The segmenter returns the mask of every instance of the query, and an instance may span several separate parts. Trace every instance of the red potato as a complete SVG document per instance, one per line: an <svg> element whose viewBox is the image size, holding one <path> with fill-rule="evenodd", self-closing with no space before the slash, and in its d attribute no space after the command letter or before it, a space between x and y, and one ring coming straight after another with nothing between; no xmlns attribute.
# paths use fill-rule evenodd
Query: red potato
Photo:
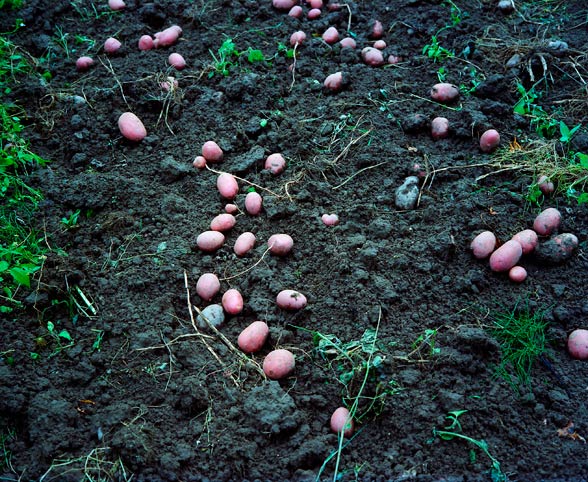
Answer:
<svg viewBox="0 0 588 482"><path fill-rule="evenodd" d="M537 253L540 259L543 259L555 263L560 263L570 258L578 246L578 239L574 234L568 233L563 233L549 239L537 248Z"/></svg>
<svg viewBox="0 0 588 482"><path fill-rule="evenodd" d="M272 0L272 3L273 7L279 10L290 10L293 6L297 4L299 2L296 0Z"/></svg>
<svg viewBox="0 0 588 482"><path fill-rule="evenodd" d="M338 224L339 224L339 218L337 214L323 214L321 218L322 222L327 226L334 226Z"/></svg>
<svg viewBox="0 0 588 482"><path fill-rule="evenodd" d="M301 6L295 5L295 6L291 8L288 14L290 16L294 18L301 18L302 14L303 14L303 10Z"/></svg>
<svg viewBox="0 0 588 482"><path fill-rule="evenodd" d="M240 349L246 353L254 353L259 351L265 343L269 335L269 327L264 321L254 321L240 333L237 342Z"/></svg>
<svg viewBox="0 0 588 482"><path fill-rule="evenodd" d="M383 55L381 51L375 48L371 47L365 47L361 53L364 63L370 66L380 66L384 64L384 60Z"/></svg>
<svg viewBox="0 0 588 482"><path fill-rule="evenodd" d="M295 357L290 351L283 349L278 349L269 353L265 358L263 364L263 370L267 377L274 380L283 379L292 373L295 367Z"/></svg>
<svg viewBox="0 0 588 482"><path fill-rule="evenodd" d="M266 170L270 170L274 175L279 175L284 171L286 166L286 162L281 153L275 153L268 156L265 162L265 166L264 166Z"/></svg>
<svg viewBox="0 0 588 482"><path fill-rule="evenodd" d="M449 120L444 117L437 117L432 120L431 127L431 133L432 137L436 140L441 139L448 137L449 133Z"/></svg>
<svg viewBox="0 0 588 482"><path fill-rule="evenodd" d="M326 78L324 82L324 86L329 90L333 92L337 92L342 88L343 84L343 76L342 72L337 72L330 75Z"/></svg>
<svg viewBox="0 0 588 482"><path fill-rule="evenodd" d="M523 255L528 254L533 251L536 247L538 243L538 237L536 232L530 229L527 229L515 234L512 239L520 243L522 248Z"/></svg>
<svg viewBox="0 0 588 482"><path fill-rule="evenodd" d="M527 277L527 273L526 269L520 266L513 266L509 271L509 278L514 282L518 283L522 283Z"/></svg>
<svg viewBox="0 0 588 482"><path fill-rule="evenodd" d="M245 209L247 213L254 216L259 215L262 209L263 200L260 194L256 192L252 191L247 194L245 198Z"/></svg>
<svg viewBox="0 0 588 482"><path fill-rule="evenodd" d="M280 256L284 256L290 253L293 247L294 242L291 236L287 234L273 234L268 240L268 246L272 254Z"/></svg>
<svg viewBox="0 0 588 482"><path fill-rule="evenodd" d="M112 10L117 11L124 9L126 6L125 2L122 0L109 0L108 3L109 6Z"/></svg>
<svg viewBox="0 0 588 482"><path fill-rule="evenodd" d="M193 162L193 166L199 169L202 169L206 167L206 159L202 156L196 156Z"/></svg>
<svg viewBox="0 0 588 482"><path fill-rule="evenodd" d="M548 195L553 193L555 189L554 183L550 180L548 176L544 175L540 175L537 180L537 184L540 190L544 195Z"/></svg>
<svg viewBox="0 0 588 482"><path fill-rule="evenodd" d="M122 45L120 41L116 39L111 37L106 40L104 44L104 51L109 54L112 54L118 51Z"/></svg>
<svg viewBox="0 0 588 482"><path fill-rule="evenodd" d="M161 82L160 84L161 88L167 92L172 91L178 88L179 85L178 80L171 76L168 76L166 81Z"/></svg>
<svg viewBox="0 0 588 482"><path fill-rule="evenodd" d="M236 315L242 312L244 304L242 295L238 290L234 289L229 289L223 294L222 299L222 305L224 309L227 313L232 315Z"/></svg>
<svg viewBox="0 0 588 482"><path fill-rule="evenodd" d="M547 236L551 234L559 228L562 219L561 214L557 209L553 208L547 208L538 215L534 221L533 228L537 234L543 236Z"/></svg>
<svg viewBox="0 0 588 482"><path fill-rule="evenodd" d="M297 31L292 34L290 38L290 45L294 47L294 46L302 44L302 43L306 38L306 34L302 31Z"/></svg>
<svg viewBox="0 0 588 482"><path fill-rule="evenodd" d="M209 301L219 292L220 288L220 282L218 278L215 274L211 273L205 273L200 276L197 282L196 289L198 295L205 301Z"/></svg>
<svg viewBox="0 0 588 482"><path fill-rule="evenodd" d="M228 173L221 173L217 179L217 188L222 197L231 200L235 198L238 193L239 189L238 184L236 178L232 175Z"/></svg>
<svg viewBox="0 0 588 482"><path fill-rule="evenodd" d="M225 211L229 214L234 214L238 212L238 210L239 210L237 205L230 203L225 205Z"/></svg>
<svg viewBox="0 0 588 482"><path fill-rule="evenodd" d="M375 20L373 23L371 31L370 37L374 39L378 39L382 37L384 33L384 30L383 25L379 20Z"/></svg>
<svg viewBox="0 0 588 482"><path fill-rule="evenodd" d="M498 132L494 129L490 129L485 131L480 138L480 150L485 153L491 152L499 146L500 142L500 136Z"/></svg>
<svg viewBox="0 0 588 482"><path fill-rule="evenodd" d="M150 50L154 48L154 41L152 37L148 35L145 35L141 36L138 42L138 48L143 51Z"/></svg>
<svg viewBox="0 0 588 482"><path fill-rule="evenodd" d="M442 103L449 103L456 100L459 96L460 92L458 87L452 84L446 83L439 83L434 85L431 89L430 94L431 98L436 101Z"/></svg>
<svg viewBox="0 0 588 482"><path fill-rule="evenodd" d="M330 422L330 426L332 431L338 434L342 432L345 437L349 437L353 434L354 428L354 424L349 411L346 407L338 407L334 412L331 417Z"/></svg>
<svg viewBox="0 0 588 482"><path fill-rule="evenodd" d="M314 8L319 9L323 7L323 0L309 0L307 2L311 8Z"/></svg>
<svg viewBox="0 0 588 482"><path fill-rule="evenodd" d="M231 229L235 226L236 222L236 218L231 214L227 213L223 213L218 215L211 221L210 228L213 231L225 232Z"/></svg>
<svg viewBox="0 0 588 482"><path fill-rule="evenodd" d="M126 139L133 141L138 142L145 138L147 134L146 130L141 120L134 114L130 112L125 112L119 117L118 122L118 126L121 133Z"/></svg>
<svg viewBox="0 0 588 482"><path fill-rule="evenodd" d="M517 241L509 240L493 252L489 260L491 271L500 272L508 271L517 264L522 255L522 247Z"/></svg>
<svg viewBox="0 0 588 482"><path fill-rule="evenodd" d="M186 66L186 62L182 55L178 53L174 52L174 53L170 54L168 58L168 63L177 70L181 70L185 68Z"/></svg>
<svg viewBox="0 0 588 482"><path fill-rule="evenodd" d="M217 143L213 141L206 141L203 145L201 151L203 156L207 161L211 163L217 163L223 160L224 153Z"/></svg>
<svg viewBox="0 0 588 482"><path fill-rule="evenodd" d="M341 47L346 48L350 48L355 49L356 47L356 42L353 38L349 37L345 37L347 38L343 38L340 42Z"/></svg>
<svg viewBox="0 0 588 482"><path fill-rule="evenodd" d="M278 293L276 300L277 305L281 308L287 310L299 310L304 308L307 304L307 298L301 293L297 291L289 289L285 289Z"/></svg>
<svg viewBox="0 0 588 482"><path fill-rule="evenodd" d="M588 330L584 329L576 329L570 333L567 344L569 353L572 357L580 360L584 360L588 359Z"/></svg>
<svg viewBox="0 0 588 482"><path fill-rule="evenodd" d="M475 237L471 243L470 247L472 251L475 258L479 259L483 259L488 257L494 250L496 246L496 236L492 232L488 231L484 231Z"/></svg>
<svg viewBox="0 0 588 482"><path fill-rule="evenodd" d="M182 33L182 28L176 25L174 25L162 31L155 34L154 46L157 48L170 46L176 43L179 37Z"/></svg>
<svg viewBox="0 0 588 482"><path fill-rule="evenodd" d="M94 61L91 57L87 56L82 56L76 60L76 69L79 71L85 71L89 69L94 63Z"/></svg>
<svg viewBox="0 0 588 482"><path fill-rule="evenodd" d="M219 249L224 244L225 240L225 236L221 232L215 231L205 231L197 237L196 243L198 247L203 251L208 252L213 252Z"/></svg>
<svg viewBox="0 0 588 482"><path fill-rule="evenodd" d="M374 42L373 47L379 50L383 50L385 49L387 45L385 41L381 40L378 40Z"/></svg>
<svg viewBox="0 0 588 482"><path fill-rule="evenodd" d="M399 56L392 54L390 55L389 55L387 60L389 64L398 64L401 60L401 58Z"/></svg>
<svg viewBox="0 0 588 482"><path fill-rule="evenodd" d="M307 14L307 18L311 20L313 20L319 18L321 15L321 10L316 8L312 8Z"/></svg>
<svg viewBox="0 0 588 482"><path fill-rule="evenodd" d="M322 38L326 43L331 45L335 43L339 40L339 33L337 29L335 27L331 26L322 34Z"/></svg>
<svg viewBox="0 0 588 482"><path fill-rule="evenodd" d="M250 232L245 232L240 235L235 242L234 247L234 251L237 256L242 256L246 254L255 246L256 238L254 234Z"/></svg>

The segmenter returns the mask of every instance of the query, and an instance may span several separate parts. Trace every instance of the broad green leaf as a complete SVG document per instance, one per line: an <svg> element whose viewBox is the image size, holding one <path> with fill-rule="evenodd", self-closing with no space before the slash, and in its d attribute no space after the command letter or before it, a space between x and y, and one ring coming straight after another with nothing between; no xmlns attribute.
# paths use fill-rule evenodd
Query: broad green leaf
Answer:
<svg viewBox="0 0 588 482"><path fill-rule="evenodd" d="M9 272L17 284L22 285L30 289L30 270L17 267L13 267Z"/></svg>
<svg viewBox="0 0 588 482"><path fill-rule="evenodd" d="M0 272L4 272L5 271L9 268L10 264L6 261L5 260L1 260L0 263Z"/></svg>
<svg viewBox="0 0 588 482"><path fill-rule="evenodd" d="M54 323L50 321L47 324L47 329L51 334L54 330Z"/></svg>
<svg viewBox="0 0 588 482"><path fill-rule="evenodd" d="M72 339L68 331L64 329L64 330L61 331L58 336L61 338L63 338L69 341L72 341Z"/></svg>

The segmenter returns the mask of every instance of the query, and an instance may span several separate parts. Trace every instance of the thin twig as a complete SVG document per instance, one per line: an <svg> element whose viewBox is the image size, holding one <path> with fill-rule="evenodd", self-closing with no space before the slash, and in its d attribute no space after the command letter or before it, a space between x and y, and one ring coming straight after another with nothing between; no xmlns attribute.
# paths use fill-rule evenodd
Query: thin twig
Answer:
<svg viewBox="0 0 588 482"><path fill-rule="evenodd" d="M262 255L258 261L248 268L243 271L231 276L223 278L220 278L219 281L226 281L239 277L255 268L255 267L261 263L265 256L271 249L273 246L273 244L267 248Z"/></svg>
<svg viewBox="0 0 588 482"><path fill-rule="evenodd" d="M107 57L108 66L106 65L101 57L99 57L99 59L101 63L111 74L117 83L119 87L123 100L127 106L129 110L131 110L124 93L124 90L122 84L117 76L111 63L109 59Z"/></svg>
<svg viewBox="0 0 588 482"><path fill-rule="evenodd" d="M358 171L351 176L346 179L345 181L338 185L332 188L334 190L338 189L346 184L359 174L365 171L376 168L380 166L389 162L390 161L384 161L375 165L369 166L368 166Z"/></svg>

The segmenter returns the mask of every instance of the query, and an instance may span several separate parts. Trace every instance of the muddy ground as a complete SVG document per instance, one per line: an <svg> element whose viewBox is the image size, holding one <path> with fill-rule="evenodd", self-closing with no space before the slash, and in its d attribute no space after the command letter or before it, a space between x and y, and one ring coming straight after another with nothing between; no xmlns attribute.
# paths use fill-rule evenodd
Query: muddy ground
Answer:
<svg viewBox="0 0 588 482"><path fill-rule="evenodd" d="M588 437L588 363L570 358L565 343L571 330L586 327L588 206L561 190L534 203L527 196L538 172L521 167L505 169L511 150L541 140L529 118L512 112L521 97L516 84L542 92L539 102L549 115L579 129L569 149L588 152L586 84L587 10L583 0L520 2L511 14L496 9L497 1L350 1L315 20L293 19L266 0L128 1L126 10L112 15L105 2L30 0L19 11L2 13L2 31L8 31L18 17L26 25L9 38L42 62L38 71L52 73L49 82L30 77L15 84L9 98L26 108L31 149L53 162L28 180L46 196L35 220L51 250L29 293L20 293L25 309L2 315L0 419L3 437L2 480L95 480L174 481L283 480L556 481L587 481L586 444L579 438L557 436L572 421L577 435ZM265 320L270 327L270 340L252 359L257 365L275 347L290 349L297 358L293 375L270 382L208 328L195 333L188 308L185 278L195 307L207 306L195 293L196 279L206 271L222 277L222 291L237 287L246 299L243 313L228 318L220 330L231 343L252 320ZM518 285L472 256L468 244L483 229L495 232L501 243L530 226L541 208L557 207L564 217L560 231L574 233L581 244L570 260L553 264L529 254L521 260L529 279ZM545 315L548 341L544 357L532 365L530 385L512 385L496 374L501 348L489 332L496 314L514 312L518 306ZM252 182L264 199L264 212L256 218L241 212L222 249L210 255L197 250L195 239L226 204L216 189L216 173L196 170L191 163L205 141L214 140L224 149L224 161L211 167L240 176L239 208ZM360 395L355 436L343 446L337 463L338 438L328 427L332 411ZM399 55L400 63L372 68L361 61L360 49L373 43L370 33L376 18L384 24L385 55ZM422 167L418 205L405 211L395 207L395 192L417 163ZM183 34L176 46L139 52L137 39L174 24L182 26ZM142 118L149 134L140 144L123 139L117 127L118 116L128 110ZM440 77L463 88L460 99L447 107L430 101L429 90ZM274 297L285 287L305 293L309 306L294 314L277 308ZM274 233L289 233L295 241L293 253L281 259L266 253L266 240ZM355 35L357 50L326 44L320 36L330 26ZM215 70L213 56L228 37L242 55L230 57L227 76ZM502 146L491 155L480 152L477 140L488 127L501 132ZM240 259L231 250L237 235L252 230L259 240L253 251ZM447 413L464 410L457 432L470 438L443 439L432 432L450 425ZM266 155L280 151L287 159L287 171L275 177L262 169ZM428 124L436 116L449 118L450 137L433 141ZM327 74L343 71L348 83L336 94L322 88ZM457 56L435 59L422 53L436 33L440 45ZM315 332L338 339L350 358L318 345ZM167 56L175 50L185 57L188 67L179 73L168 67ZM112 35L124 44L118 55L106 56L101 45ZM76 72L75 59L87 53L97 62L87 73ZM308 35L303 45L288 53L290 35L300 29ZM165 93L159 83L171 74L178 79L178 89ZM323 213L338 213L340 224L329 228L320 221ZM263 51L264 61L248 62L248 48ZM554 39L568 43L563 53L546 47ZM518 52L520 61L505 65Z"/></svg>

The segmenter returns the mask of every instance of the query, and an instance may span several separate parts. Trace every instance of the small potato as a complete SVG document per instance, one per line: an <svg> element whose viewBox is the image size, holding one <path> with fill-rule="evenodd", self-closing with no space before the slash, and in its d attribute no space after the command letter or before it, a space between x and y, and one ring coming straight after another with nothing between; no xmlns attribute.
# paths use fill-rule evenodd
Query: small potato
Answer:
<svg viewBox="0 0 588 482"><path fill-rule="evenodd" d="M290 10L297 2L297 0L272 0L272 3L273 7L279 10Z"/></svg>
<svg viewBox="0 0 588 482"><path fill-rule="evenodd" d="M372 25L371 33L370 34L370 38L376 39L380 39L383 35L384 33L384 29L383 25L380 20L375 20Z"/></svg>
<svg viewBox="0 0 588 482"><path fill-rule="evenodd" d="M115 11L118 11L123 9L127 6L123 0L108 0L108 4L111 9Z"/></svg>
<svg viewBox="0 0 588 482"><path fill-rule="evenodd" d="M526 269L520 266L513 266L509 271L509 278L514 282L518 283L522 283L527 277L527 273Z"/></svg>
<svg viewBox="0 0 588 482"><path fill-rule="evenodd" d="M254 353L259 351L265 343L269 335L269 327L264 321L254 321L240 333L237 342L240 349L246 353Z"/></svg>
<svg viewBox="0 0 588 482"><path fill-rule="evenodd" d="M252 191L247 194L245 198L245 209L247 213L253 216L259 215L262 209L263 201L262 197L258 192Z"/></svg>
<svg viewBox="0 0 588 482"><path fill-rule="evenodd" d="M122 45L120 41L116 39L111 37L106 40L104 44L104 51L109 54L112 54L116 52L120 49Z"/></svg>
<svg viewBox="0 0 588 482"><path fill-rule="evenodd" d="M244 303L243 298L241 294L238 290L234 289L229 289L223 294L222 299L222 305L224 309L227 313L232 315L236 315L242 312Z"/></svg>
<svg viewBox="0 0 588 482"><path fill-rule="evenodd" d="M439 83L434 85L431 89L430 94L431 98L436 101L442 103L449 103L455 101L459 97L460 93L459 88L453 84L445 83Z"/></svg>
<svg viewBox="0 0 588 482"><path fill-rule="evenodd" d="M559 228L562 218L561 214L557 209L553 208L547 208L538 215L534 221L533 228L538 235L543 236L547 236L551 234Z"/></svg>
<svg viewBox="0 0 588 482"><path fill-rule="evenodd" d="M356 41L353 38L349 37L345 37L347 38L343 38L340 42L341 47L355 49L357 44L356 45Z"/></svg>
<svg viewBox="0 0 588 482"><path fill-rule="evenodd" d="M199 249L206 252L213 252L219 249L224 244L225 240L225 236L221 232L215 231L205 231L197 237L196 243Z"/></svg>
<svg viewBox="0 0 588 482"><path fill-rule="evenodd" d="M354 424L349 411L346 407L338 407L333 413L330 420L330 427L333 432L339 434L341 431L345 437L349 437L353 434L354 428Z"/></svg>
<svg viewBox="0 0 588 482"><path fill-rule="evenodd" d="M239 210L237 205L230 203L225 205L225 211L229 214L236 214L238 211Z"/></svg>
<svg viewBox="0 0 588 482"><path fill-rule="evenodd" d="M479 259L483 259L488 257L494 250L496 246L496 236L492 232L488 231L484 231L476 236L471 243L470 247L472 251L475 258Z"/></svg>
<svg viewBox="0 0 588 482"><path fill-rule="evenodd" d="M231 229L235 226L236 222L236 218L232 214L226 213L217 215L211 222L210 227L211 231L218 231L223 232L227 231Z"/></svg>
<svg viewBox="0 0 588 482"><path fill-rule="evenodd" d="M184 58L181 54L175 52L171 54L170 54L168 58L168 63L177 70L183 70L186 66L186 62Z"/></svg>
<svg viewBox="0 0 588 482"><path fill-rule="evenodd" d="M299 310L304 308L307 304L307 300L305 296L301 293L297 291L288 289L280 292L277 296L276 301L278 306L283 309L288 310Z"/></svg>
<svg viewBox="0 0 588 482"><path fill-rule="evenodd" d="M540 175L537 180L537 184L539 188L543 195L548 195L553 193L555 189L554 183L550 181L550 179L545 175Z"/></svg>
<svg viewBox="0 0 588 482"><path fill-rule="evenodd" d="M307 2L311 8L315 8L319 9L323 7L323 0L308 0Z"/></svg>
<svg viewBox="0 0 588 482"><path fill-rule="evenodd" d="M243 256L253 248L256 242L256 238L254 234L250 232L245 232L240 235L235 242L234 251L237 256Z"/></svg>
<svg viewBox="0 0 588 482"><path fill-rule="evenodd" d="M324 86L329 90L333 92L337 92L342 88L343 84L343 76L342 72L338 72L329 75L324 82Z"/></svg>
<svg viewBox="0 0 588 482"><path fill-rule="evenodd" d="M118 126L121 133L126 139L133 141L138 142L145 138L147 134L147 132L141 120L134 114L130 112L125 112L119 117L118 122Z"/></svg>
<svg viewBox="0 0 588 482"><path fill-rule="evenodd" d="M322 222L327 226L336 226L339 222L339 218L337 214L323 214L321 218Z"/></svg>
<svg viewBox="0 0 588 482"><path fill-rule="evenodd" d="M292 34L290 38L290 45L293 47L302 44L303 42L306 38L306 34L302 31L297 31Z"/></svg>
<svg viewBox="0 0 588 482"><path fill-rule="evenodd" d="M569 353L572 357L580 360L584 360L588 359L588 330L584 329L576 329L570 333L567 344Z"/></svg>
<svg viewBox="0 0 588 482"><path fill-rule="evenodd" d="M203 145L201 151L203 156L208 162L213 163L217 163L223 160L224 153L220 147L216 142L212 141L206 141Z"/></svg>
<svg viewBox="0 0 588 482"><path fill-rule="evenodd" d="M302 7L298 5L295 5L295 6L291 8L288 14L290 17L297 18L301 18L303 11Z"/></svg>
<svg viewBox="0 0 588 482"><path fill-rule="evenodd" d="M206 166L206 159L202 156L196 156L193 162L193 166L199 169L204 169Z"/></svg>
<svg viewBox="0 0 588 482"><path fill-rule="evenodd" d="M331 45L335 43L339 40L339 34L338 30L334 27L330 27L323 33L322 38L326 43Z"/></svg>
<svg viewBox="0 0 588 482"><path fill-rule="evenodd" d="M168 76L166 81L161 82L160 85L163 90L167 92L176 90L177 89L179 85L178 80L171 76Z"/></svg>
<svg viewBox="0 0 588 482"><path fill-rule="evenodd" d="M228 173L221 173L217 179L217 188L222 197L230 200L234 199L237 195L239 191L238 184L236 178L232 175Z"/></svg>
<svg viewBox="0 0 588 482"><path fill-rule="evenodd" d="M365 64L376 67L376 66L380 66L384 64L384 59L383 55L381 51L375 48L371 47L366 47L361 51L362 58Z"/></svg>
<svg viewBox="0 0 588 482"><path fill-rule="evenodd" d="M152 37L148 35L145 35L141 36L138 42L138 48L143 51L150 50L154 48L154 42Z"/></svg>
<svg viewBox="0 0 588 482"><path fill-rule="evenodd" d="M263 372L271 379L276 380L284 378L291 374L295 367L295 357L291 352L285 349L278 349L269 353L265 358L263 364Z"/></svg>
<svg viewBox="0 0 588 482"><path fill-rule="evenodd" d="M431 125L431 135L435 140L444 138L448 137L449 133L449 120L444 117L437 117L432 120Z"/></svg>
<svg viewBox="0 0 588 482"><path fill-rule="evenodd" d="M215 274L211 273L205 273L200 276L197 282L196 289L198 295L205 301L209 301L219 292L220 288L220 282L218 278Z"/></svg>
<svg viewBox="0 0 588 482"><path fill-rule="evenodd" d="M264 168L272 172L272 174L277 175L281 174L286 168L286 162L282 154L278 153L270 154L266 159Z"/></svg>
<svg viewBox="0 0 588 482"><path fill-rule="evenodd" d="M76 60L76 69L79 71L85 71L89 69L94 63L94 61L91 57L87 56L82 56Z"/></svg>
<svg viewBox="0 0 588 482"><path fill-rule="evenodd" d="M517 241L509 240L493 252L489 260L491 271L500 272L508 271L517 264L522 255L522 247Z"/></svg>
<svg viewBox="0 0 588 482"><path fill-rule="evenodd" d="M485 153L491 152L499 146L500 142L500 134L495 129L491 129L485 131L480 138L480 150Z"/></svg>
<svg viewBox="0 0 588 482"><path fill-rule="evenodd" d="M321 15L321 10L317 8L313 8L308 11L307 16L308 19L313 20L319 18Z"/></svg>
<svg viewBox="0 0 588 482"><path fill-rule="evenodd" d="M268 246L272 254L280 256L284 256L290 253L293 247L294 242L291 236L287 234L273 234L268 240Z"/></svg>
<svg viewBox="0 0 588 482"><path fill-rule="evenodd" d="M391 65L397 64L401 61L401 57L400 57L396 55L393 54L389 55L387 60L388 62L388 64L393 64Z"/></svg>
<svg viewBox="0 0 588 482"><path fill-rule="evenodd" d="M384 50L387 46L386 42L382 40L378 40L374 42L373 47L379 50Z"/></svg>
<svg viewBox="0 0 588 482"><path fill-rule="evenodd" d="M528 254L533 251L536 247L538 243L538 237L535 231L527 229L515 234L512 239L520 243L521 245L523 254Z"/></svg>
<svg viewBox="0 0 588 482"><path fill-rule="evenodd" d="M179 37L182 33L182 29L176 25L174 25L162 31L155 34L154 46L157 48L162 47L170 46L176 43Z"/></svg>

